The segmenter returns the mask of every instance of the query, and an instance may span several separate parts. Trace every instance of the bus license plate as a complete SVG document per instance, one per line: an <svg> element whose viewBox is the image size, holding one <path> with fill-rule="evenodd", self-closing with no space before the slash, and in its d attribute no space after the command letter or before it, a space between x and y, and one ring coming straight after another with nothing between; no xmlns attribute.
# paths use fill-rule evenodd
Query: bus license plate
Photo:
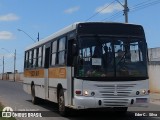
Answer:
<svg viewBox="0 0 160 120"><path fill-rule="evenodd" d="M136 103L146 103L147 102L147 98L136 98Z"/></svg>

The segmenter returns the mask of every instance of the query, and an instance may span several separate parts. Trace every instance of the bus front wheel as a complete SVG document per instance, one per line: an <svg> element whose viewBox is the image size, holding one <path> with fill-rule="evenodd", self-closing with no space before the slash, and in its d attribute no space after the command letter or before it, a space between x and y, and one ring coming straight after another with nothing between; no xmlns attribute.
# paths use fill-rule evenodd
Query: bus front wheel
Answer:
<svg viewBox="0 0 160 120"><path fill-rule="evenodd" d="M60 89L58 97L58 106L60 115L65 116L67 115L66 107L65 106L65 102L63 89Z"/></svg>

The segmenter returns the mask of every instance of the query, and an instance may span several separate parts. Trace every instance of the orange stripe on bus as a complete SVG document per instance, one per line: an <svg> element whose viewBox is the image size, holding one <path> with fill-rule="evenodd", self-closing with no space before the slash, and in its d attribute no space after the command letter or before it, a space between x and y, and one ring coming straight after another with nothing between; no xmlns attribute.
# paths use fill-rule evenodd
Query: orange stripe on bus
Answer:
<svg viewBox="0 0 160 120"><path fill-rule="evenodd" d="M34 70L35 69L31 70L24 70L24 77L33 78L44 78L44 69L38 69Z"/></svg>
<svg viewBox="0 0 160 120"><path fill-rule="evenodd" d="M66 68L49 68L49 78L66 78Z"/></svg>

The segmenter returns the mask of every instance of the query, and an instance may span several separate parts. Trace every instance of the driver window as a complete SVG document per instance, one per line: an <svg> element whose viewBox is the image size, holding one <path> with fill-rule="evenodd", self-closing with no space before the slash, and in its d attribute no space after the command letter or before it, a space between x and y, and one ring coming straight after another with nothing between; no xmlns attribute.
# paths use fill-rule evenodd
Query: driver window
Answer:
<svg viewBox="0 0 160 120"><path fill-rule="evenodd" d="M130 47L131 53L131 62L136 62L143 61L142 52L139 48L138 43L139 42L134 42L133 44L132 42Z"/></svg>

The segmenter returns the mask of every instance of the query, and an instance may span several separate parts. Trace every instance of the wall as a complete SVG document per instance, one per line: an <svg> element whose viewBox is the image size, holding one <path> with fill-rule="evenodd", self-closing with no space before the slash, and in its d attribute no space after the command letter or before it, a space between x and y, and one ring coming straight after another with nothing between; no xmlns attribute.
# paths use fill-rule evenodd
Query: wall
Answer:
<svg viewBox="0 0 160 120"><path fill-rule="evenodd" d="M13 73L9 74L6 74L6 72L3 76L3 80L14 80L14 74ZM23 73L22 72L20 73L16 73L15 76L15 80L18 81L22 81L23 79ZM0 74L0 79L2 79L2 74Z"/></svg>
<svg viewBox="0 0 160 120"><path fill-rule="evenodd" d="M160 93L160 47L156 47L158 48L150 48L149 47L148 52L149 62L150 60L149 64L149 68L148 66L149 72L149 76L150 88L151 92L158 93Z"/></svg>
<svg viewBox="0 0 160 120"><path fill-rule="evenodd" d="M149 61L160 61L160 48L150 48L149 47L148 52Z"/></svg>
<svg viewBox="0 0 160 120"><path fill-rule="evenodd" d="M149 73L149 79L150 89L153 94L153 92L156 93L160 93L160 62L150 62L149 67L148 65Z"/></svg>

